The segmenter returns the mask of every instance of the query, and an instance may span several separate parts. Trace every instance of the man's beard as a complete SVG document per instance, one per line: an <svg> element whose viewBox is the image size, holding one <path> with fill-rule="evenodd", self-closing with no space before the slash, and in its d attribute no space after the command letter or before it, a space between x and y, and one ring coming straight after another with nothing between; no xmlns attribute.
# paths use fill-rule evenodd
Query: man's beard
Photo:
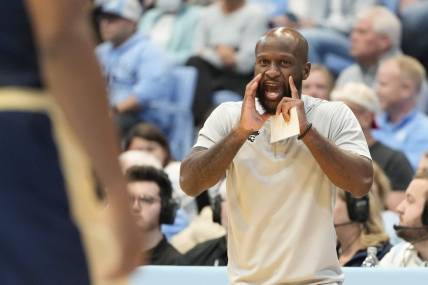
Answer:
<svg viewBox="0 0 428 285"><path fill-rule="evenodd" d="M394 225L394 229L396 232L397 236L410 243L416 243L421 241L428 240L428 226L414 227L398 226Z"/></svg>
<svg viewBox="0 0 428 285"><path fill-rule="evenodd" d="M263 82L260 82L256 91L256 98L258 98L259 102L262 107L268 114L275 115L277 106L283 97L287 97L292 98L290 86L284 82L281 82L282 86L281 88L282 94L281 93L276 101L267 100L265 95L266 93L265 87ZM300 79L293 79L299 94L301 94L302 84L302 80Z"/></svg>

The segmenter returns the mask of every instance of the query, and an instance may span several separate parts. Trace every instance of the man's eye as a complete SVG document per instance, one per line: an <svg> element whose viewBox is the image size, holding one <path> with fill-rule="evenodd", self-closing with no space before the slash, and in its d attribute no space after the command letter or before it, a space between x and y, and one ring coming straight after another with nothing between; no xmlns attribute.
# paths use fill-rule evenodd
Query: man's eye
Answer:
<svg viewBox="0 0 428 285"><path fill-rule="evenodd" d="M287 66L291 65L291 61L287 60L281 60L280 64L283 66Z"/></svg>
<svg viewBox="0 0 428 285"><path fill-rule="evenodd" d="M150 197L139 197L141 203L149 204L153 204L154 203L154 199Z"/></svg>
<svg viewBox="0 0 428 285"><path fill-rule="evenodd" d="M262 65L268 65L269 63L269 61L265 59L261 59L260 61L259 59L259 64Z"/></svg>

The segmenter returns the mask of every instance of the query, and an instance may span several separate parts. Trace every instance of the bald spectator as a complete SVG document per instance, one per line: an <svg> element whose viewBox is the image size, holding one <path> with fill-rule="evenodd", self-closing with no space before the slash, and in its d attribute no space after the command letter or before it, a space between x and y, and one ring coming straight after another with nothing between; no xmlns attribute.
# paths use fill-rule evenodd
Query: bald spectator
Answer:
<svg viewBox="0 0 428 285"><path fill-rule="evenodd" d="M337 87L349 82L360 82L372 87L375 86L376 73L381 62L391 57L401 54L402 32L402 25L398 17L384 7L377 6L361 12L358 16L351 35L351 55L357 62L341 72L336 82ZM420 89L418 99L418 109L428 114L428 86L425 80Z"/></svg>
<svg viewBox="0 0 428 285"><path fill-rule="evenodd" d="M333 88L334 84L334 80L332 75L328 69L324 65L314 64L311 67L311 71L307 79L302 81L302 93L313 97L318 98L325 100L330 100L330 94Z"/></svg>
<svg viewBox="0 0 428 285"><path fill-rule="evenodd" d="M375 117L380 111L380 106L379 101L374 91L365 85L360 83L349 83L341 87L336 89L332 92L331 99L334 100L343 101L353 112L357 118L361 126L368 144L371 156L378 163L389 179L393 190L399 190L404 191L410 182L414 174L411 164L403 153L387 146L374 138L372 134L372 130L377 127L375 121Z"/></svg>
<svg viewBox="0 0 428 285"><path fill-rule="evenodd" d="M424 68L416 59L408 56L400 55L385 61L380 67L377 76L377 92L383 112L378 119L379 129L373 132L374 137L388 146L397 148L405 153L414 169L416 169L422 156L428 149L428 117L417 109L418 96L424 79L426 75Z"/></svg>
<svg viewBox="0 0 428 285"><path fill-rule="evenodd" d="M349 82L357 82L364 83L369 86L373 86L377 69L380 62L384 59L400 53L401 33L401 24L398 18L386 8L378 6L365 10L358 14L356 22L351 33L351 56L355 59L356 63L342 71L339 76L336 83L338 85L343 85Z"/></svg>

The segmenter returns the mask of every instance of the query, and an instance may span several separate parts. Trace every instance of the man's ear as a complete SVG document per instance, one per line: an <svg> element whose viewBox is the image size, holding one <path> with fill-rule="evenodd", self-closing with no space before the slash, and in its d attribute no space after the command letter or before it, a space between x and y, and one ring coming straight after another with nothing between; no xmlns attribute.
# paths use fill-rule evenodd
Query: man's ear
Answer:
<svg viewBox="0 0 428 285"><path fill-rule="evenodd" d="M391 39L387 36L385 35L380 35L379 37L379 41L380 49L383 51L381 52L385 52L391 49L392 45Z"/></svg>
<svg viewBox="0 0 428 285"><path fill-rule="evenodd" d="M306 64L305 62L302 72L302 76L303 80L306 80L308 77L310 73L311 68L311 64L312 63L308 62Z"/></svg>

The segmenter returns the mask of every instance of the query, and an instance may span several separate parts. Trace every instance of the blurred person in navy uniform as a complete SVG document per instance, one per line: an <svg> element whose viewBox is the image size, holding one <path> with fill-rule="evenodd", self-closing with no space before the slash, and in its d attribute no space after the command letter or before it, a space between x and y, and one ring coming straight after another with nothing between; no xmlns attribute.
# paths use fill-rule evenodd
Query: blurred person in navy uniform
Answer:
<svg viewBox="0 0 428 285"><path fill-rule="evenodd" d="M81 284L121 284L138 263L137 245L141 244L140 235L128 206L125 193L126 183L117 161L119 147L112 124L109 118L104 83L93 51L94 47L88 20L90 1L43 0L5 1L0 13L0 127L2 134L0 138L0 223L2 227L0 234L0 284ZM106 191L109 207L96 198L93 169ZM108 252L104 252L105 245L112 249Z"/></svg>

